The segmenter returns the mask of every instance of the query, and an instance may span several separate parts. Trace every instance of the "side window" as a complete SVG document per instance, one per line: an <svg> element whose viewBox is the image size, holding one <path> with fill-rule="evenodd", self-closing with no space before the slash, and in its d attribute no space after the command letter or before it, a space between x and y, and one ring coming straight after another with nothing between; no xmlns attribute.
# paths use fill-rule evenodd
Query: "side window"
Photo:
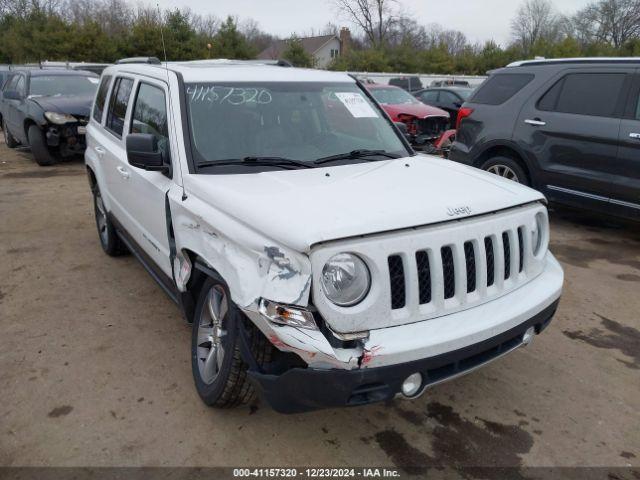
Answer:
<svg viewBox="0 0 640 480"><path fill-rule="evenodd" d="M133 111L131 125L131 133L144 133L154 135L158 140L159 149L165 154L165 158L169 158L168 124L167 120L166 99L165 94L163 89L144 83L140 83Z"/></svg>
<svg viewBox="0 0 640 480"><path fill-rule="evenodd" d="M112 76L104 76L101 81L97 94L93 110L93 119L99 123L102 121L104 106L110 84Z"/></svg>
<svg viewBox="0 0 640 480"><path fill-rule="evenodd" d="M543 110L585 115L610 117L614 115L618 100L626 78L626 73L578 73L567 75L553 86L541 99L538 104L538 108Z"/></svg>
<svg viewBox="0 0 640 480"><path fill-rule="evenodd" d="M439 92L437 91L428 91L421 94L420 99L427 104L432 105L436 104L438 101Z"/></svg>
<svg viewBox="0 0 640 480"><path fill-rule="evenodd" d="M639 97L636 109L635 119L640 120L640 99Z"/></svg>
<svg viewBox="0 0 640 480"><path fill-rule="evenodd" d="M534 79L534 74L512 73L503 73L493 75L486 80L470 101L474 103L493 105L499 105L505 102L511 98Z"/></svg>
<svg viewBox="0 0 640 480"><path fill-rule="evenodd" d="M24 95L25 95L25 79L23 75L19 75L17 78L17 81L15 85L15 89L19 94Z"/></svg>
<svg viewBox="0 0 640 480"><path fill-rule="evenodd" d="M7 80L3 90L14 90L15 85L18 79L18 75L12 75Z"/></svg>
<svg viewBox="0 0 640 480"><path fill-rule="evenodd" d="M121 138L123 132L126 113L133 84L133 80L126 78L117 78L113 88L113 92L110 99L106 122L106 128Z"/></svg>

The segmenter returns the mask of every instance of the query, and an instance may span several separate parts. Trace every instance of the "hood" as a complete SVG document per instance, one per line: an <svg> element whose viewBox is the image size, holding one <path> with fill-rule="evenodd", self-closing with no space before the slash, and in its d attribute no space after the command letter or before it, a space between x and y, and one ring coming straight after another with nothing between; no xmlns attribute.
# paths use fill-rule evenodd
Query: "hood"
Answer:
<svg viewBox="0 0 640 480"><path fill-rule="evenodd" d="M89 117L93 100L93 95L60 95L58 96L44 96L32 97L31 100L38 104L45 111L51 111L59 113L69 114L80 117Z"/></svg>
<svg viewBox="0 0 640 480"><path fill-rule="evenodd" d="M395 117L400 114L408 114L413 115L419 118L423 118L429 116L438 116L449 117L449 114L445 111L435 107L420 103L418 104L380 104L383 108L390 116Z"/></svg>
<svg viewBox="0 0 640 480"><path fill-rule="evenodd" d="M183 182L188 195L193 195L283 245L301 252L308 252L314 243L425 225L461 218L461 216L451 216L452 210L465 214L478 215L544 199L539 192L486 172L432 156L419 155L403 159L371 162L334 167L267 172L250 174L216 175L199 174L186 176Z"/></svg>

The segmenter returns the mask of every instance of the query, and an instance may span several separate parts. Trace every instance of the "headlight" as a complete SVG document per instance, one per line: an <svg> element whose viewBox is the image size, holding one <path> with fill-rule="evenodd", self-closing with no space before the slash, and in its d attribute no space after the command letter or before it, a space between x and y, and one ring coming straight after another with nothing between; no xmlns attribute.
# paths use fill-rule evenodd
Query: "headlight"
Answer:
<svg viewBox="0 0 640 480"><path fill-rule="evenodd" d="M55 112L45 112L44 114L45 118L51 122L51 123L59 125L76 122L79 121L73 116L68 114L64 114Z"/></svg>
<svg viewBox="0 0 640 480"><path fill-rule="evenodd" d="M532 251L534 256L538 256L541 252L543 247L547 225L546 216L542 212L538 212L535 217L534 224L532 230Z"/></svg>
<svg viewBox="0 0 640 480"><path fill-rule="evenodd" d="M329 259L323 268L322 275L322 287L325 294L330 301L339 306L347 307L355 305L364 299L368 292L371 284L371 278L369 270L363 260L354 254L346 253L340 253Z"/></svg>

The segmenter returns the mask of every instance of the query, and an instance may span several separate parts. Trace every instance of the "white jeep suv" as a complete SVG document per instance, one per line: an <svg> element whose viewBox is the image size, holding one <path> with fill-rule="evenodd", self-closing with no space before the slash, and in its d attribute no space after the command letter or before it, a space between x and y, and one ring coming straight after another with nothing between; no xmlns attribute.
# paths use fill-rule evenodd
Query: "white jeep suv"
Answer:
<svg viewBox="0 0 640 480"><path fill-rule="evenodd" d="M415 398L430 386L473 370L531 341L548 325L558 305L564 272L548 250L549 227L544 197L534 190L484 172L432 156L416 155L398 128L362 86L347 74L247 62L207 61L161 64L155 59L135 59L105 69L87 130L86 164L94 198L97 227L103 249L110 255L132 252L193 324L192 367L197 391L206 404L225 408L248 400L256 390L279 412L297 412L325 407L364 404L400 396Z"/></svg>

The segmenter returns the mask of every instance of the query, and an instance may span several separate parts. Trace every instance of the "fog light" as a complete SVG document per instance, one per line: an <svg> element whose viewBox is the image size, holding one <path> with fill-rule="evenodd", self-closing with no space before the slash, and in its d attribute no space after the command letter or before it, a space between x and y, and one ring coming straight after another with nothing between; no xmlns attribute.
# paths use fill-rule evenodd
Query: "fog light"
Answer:
<svg viewBox="0 0 640 480"><path fill-rule="evenodd" d="M411 397L417 394L420 389L422 385L422 375L419 373L414 373L407 377L404 381L401 388L403 394L408 397Z"/></svg>
<svg viewBox="0 0 640 480"><path fill-rule="evenodd" d="M522 340L523 344L526 345L530 344L535 336L535 328L533 327L529 327L525 332L523 335Z"/></svg>

